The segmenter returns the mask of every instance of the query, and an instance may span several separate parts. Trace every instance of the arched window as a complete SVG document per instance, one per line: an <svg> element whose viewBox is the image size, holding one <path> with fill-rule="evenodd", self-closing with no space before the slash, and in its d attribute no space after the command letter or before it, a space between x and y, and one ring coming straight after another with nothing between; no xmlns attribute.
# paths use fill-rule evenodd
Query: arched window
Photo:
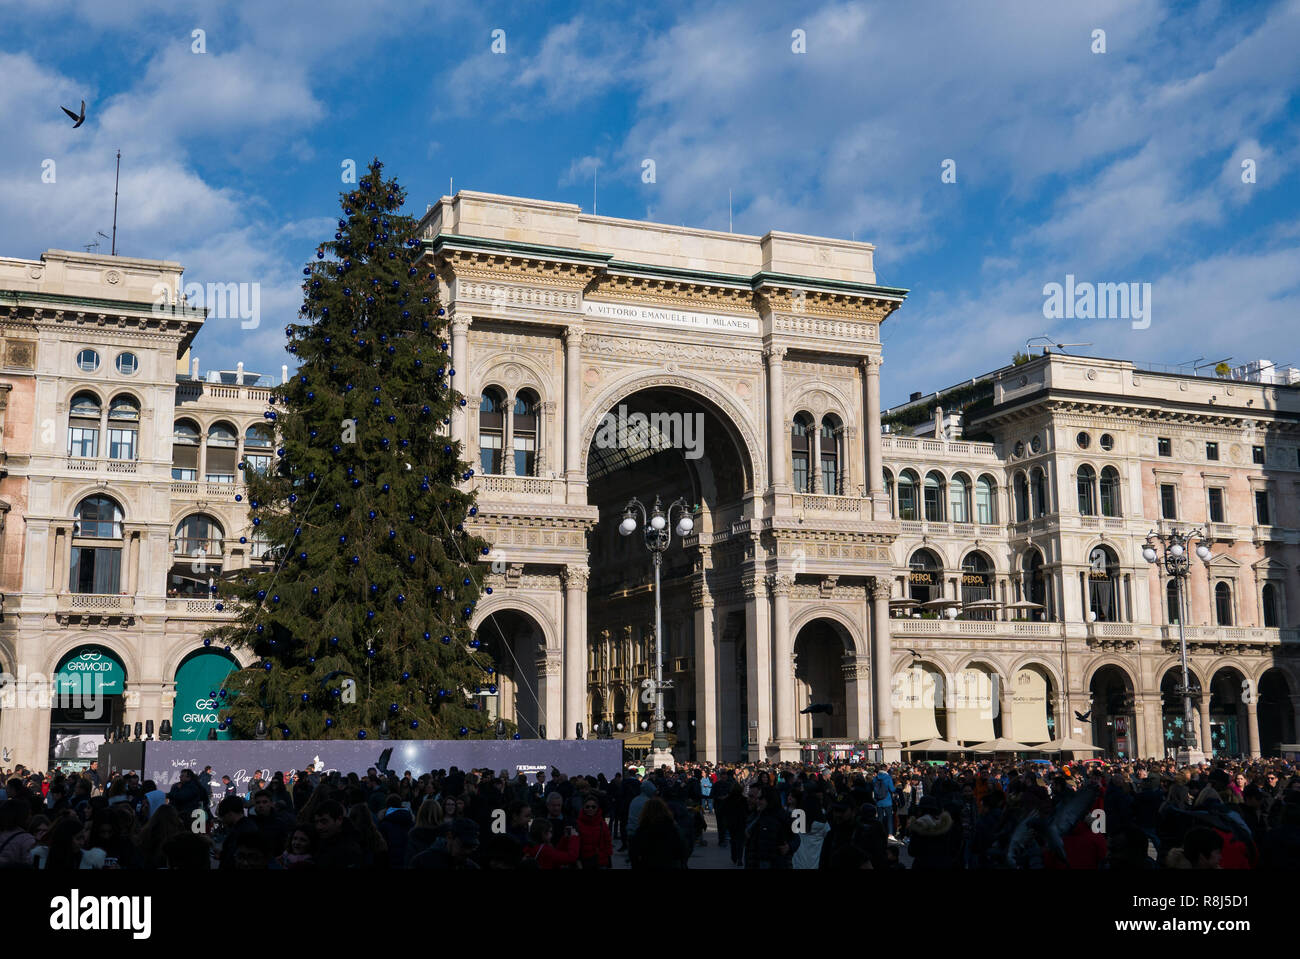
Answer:
<svg viewBox="0 0 1300 959"><path fill-rule="evenodd" d="M69 456L81 458L95 458L98 454L98 441L101 413L101 404L97 396L92 393L79 393L72 399L69 417L69 433L68 450Z"/></svg>
<svg viewBox="0 0 1300 959"><path fill-rule="evenodd" d="M1023 556L1023 574L1022 593L1025 600L1038 605L1041 609L1030 610L1030 619L1039 620L1050 620L1054 619L1049 592L1047 586L1047 577L1042 554L1038 549L1030 549Z"/></svg>
<svg viewBox="0 0 1300 959"><path fill-rule="evenodd" d="M1099 546L1090 551L1088 576L1089 590L1089 611L1094 613L1098 622L1118 622L1120 617L1119 600L1120 573L1118 559L1108 547Z"/></svg>
<svg viewBox="0 0 1300 959"><path fill-rule="evenodd" d="M1280 618L1278 612L1277 591L1273 583L1267 582L1262 586L1261 599L1263 625L1267 628L1277 628L1280 624Z"/></svg>
<svg viewBox="0 0 1300 959"><path fill-rule="evenodd" d="M963 606L968 606L972 603L994 599L994 576L992 564L986 555L974 550L964 559L962 567L962 590L961 594ZM988 620L992 619L992 608L967 610L965 614L970 618Z"/></svg>
<svg viewBox="0 0 1300 959"><path fill-rule="evenodd" d="M811 492L811 483L810 466L812 454L812 440L813 422L808 414L800 412L792 419L791 434L792 480L796 492L804 493Z"/></svg>
<svg viewBox="0 0 1300 959"><path fill-rule="evenodd" d="M524 389L517 393L513 411L512 432L513 438L514 470L516 475L527 476L536 476L536 463L538 436L538 397L532 390Z"/></svg>
<svg viewBox="0 0 1300 959"><path fill-rule="evenodd" d="M898 483L898 519L905 521L918 519L917 500L917 492L918 480L916 474L910 470L904 470L899 474Z"/></svg>
<svg viewBox="0 0 1300 959"><path fill-rule="evenodd" d="M968 477L958 472L951 480L949 486L949 516L951 521L955 523L971 523L970 502L970 483Z"/></svg>
<svg viewBox="0 0 1300 959"><path fill-rule="evenodd" d="M976 486L976 521L983 525L992 525L997 523L996 497L997 491L996 483L989 475L981 475L977 481Z"/></svg>
<svg viewBox="0 0 1300 959"><path fill-rule="evenodd" d="M1039 517L1046 516L1049 511L1049 502L1047 490L1046 476L1044 470L1040 467L1035 467L1032 472L1034 516Z"/></svg>
<svg viewBox="0 0 1300 959"><path fill-rule="evenodd" d="M1030 514L1028 485L1025 474L1021 472L1017 472L1014 479L1014 494L1016 518L1016 522L1023 522L1028 520Z"/></svg>
<svg viewBox="0 0 1300 959"><path fill-rule="evenodd" d="M245 470L265 475L270 471L272 459L271 452L274 445L274 438L272 432L267 426L256 424L247 428L244 441L244 456Z"/></svg>
<svg viewBox="0 0 1300 959"><path fill-rule="evenodd" d="M69 588L72 593L118 594L120 590L122 524L124 516L120 506L111 498L96 495L82 500L74 510Z"/></svg>
<svg viewBox="0 0 1300 959"><path fill-rule="evenodd" d="M925 520L932 522L942 522L944 518L944 477L936 471L931 471L925 478L924 498Z"/></svg>
<svg viewBox="0 0 1300 959"><path fill-rule="evenodd" d="M1086 516L1096 516L1096 499L1095 488L1096 474L1093 468L1087 464L1083 464L1077 469L1077 482L1078 508L1080 514Z"/></svg>
<svg viewBox="0 0 1300 959"><path fill-rule="evenodd" d="M1113 466L1105 466L1101 472L1100 487L1100 496L1101 514L1106 517L1118 517L1122 515L1120 492L1119 472Z"/></svg>
<svg viewBox="0 0 1300 959"><path fill-rule="evenodd" d="M1216 623L1220 626L1229 627L1234 625L1232 590L1227 582L1220 581L1216 584L1214 593L1215 597Z"/></svg>
<svg viewBox="0 0 1300 959"><path fill-rule="evenodd" d="M889 504L889 512L890 518L896 518L896 508L894 494L894 478L892 472L885 467L882 471L886 497Z"/></svg>
<svg viewBox="0 0 1300 959"><path fill-rule="evenodd" d="M235 480L237 459L238 436L234 426L226 422L219 422L212 425L208 431L206 455L206 482L216 484L233 484Z"/></svg>
<svg viewBox="0 0 1300 959"><path fill-rule="evenodd" d="M503 470L504 419L506 404L505 392L496 387L489 387L482 393L479 420L480 471L484 474L501 474Z"/></svg>
<svg viewBox="0 0 1300 959"><path fill-rule="evenodd" d="M937 557L930 550L920 549L914 553L909 563L909 575L910 597L920 603L942 598L943 582L943 568Z"/></svg>
<svg viewBox="0 0 1300 959"><path fill-rule="evenodd" d="M1182 620L1179 589L1177 580L1171 577L1166 586L1166 595L1167 617L1169 625L1176 625Z"/></svg>
<svg viewBox="0 0 1300 959"><path fill-rule="evenodd" d="M174 422L173 447L172 480L196 482L199 456L200 434L198 425L191 420L184 419Z"/></svg>
<svg viewBox="0 0 1300 959"><path fill-rule="evenodd" d="M840 495L839 477L839 441L841 433L838 419L833 414L827 414L822 421L820 433L820 467L822 482L822 492L828 495Z"/></svg>
<svg viewBox="0 0 1300 959"><path fill-rule="evenodd" d="M206 514L194 514L184 518L176 527L174 545L175 558L169 579L169 596L210 596L212 586L222 571L224 530L216 519Z"/></svg>
<svg viewBox="0 0 1300 959"><path fill-rule="evenodd" d="M113 398L110 404L109 419L109 458L117 460L135 460L137 456L137 442L140 411L138 402L130 395L120 395Z"/></svg>

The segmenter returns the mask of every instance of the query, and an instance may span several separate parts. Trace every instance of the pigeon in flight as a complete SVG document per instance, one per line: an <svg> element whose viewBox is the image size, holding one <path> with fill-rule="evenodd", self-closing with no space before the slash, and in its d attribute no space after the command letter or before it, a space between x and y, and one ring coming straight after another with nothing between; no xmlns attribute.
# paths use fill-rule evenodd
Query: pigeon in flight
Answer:
<svg viewBox="0 0 1300 959"><path fill-rule="evenodd" d="M1077 709L1074 713L1079 722L1089 722L1093 710L1089 709L1086 713L1080 713Z"/></svg>
<svg viewBox="0 0 1300 959"><path fill-rule="evenodd" d="M833 715L833 704L826 703L824 704L811 704L806 708L799 711L802 714L824 713L828 715Z"/></svg>
<svg viewBox="0 0 1300 959"><path fill-rule="evenodd" d="M61 107L62 111L70 118L75 121L73 129L79 128L84 123L85 117L85 100L81 101L80 115L74 113L66 107Z"/></svg>

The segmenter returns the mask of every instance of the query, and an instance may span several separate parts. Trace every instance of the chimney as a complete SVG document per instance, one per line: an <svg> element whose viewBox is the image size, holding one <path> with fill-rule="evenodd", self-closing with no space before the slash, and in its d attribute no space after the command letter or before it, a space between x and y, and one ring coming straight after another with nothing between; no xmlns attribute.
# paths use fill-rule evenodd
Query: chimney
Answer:
<svg viewBox="0 0 1300 959"><path fill-rule="evenodd" d="M192 357L192 379L197 380L199 379L199 359L196 357Z"/></svg>
<svg viewBox="0 0 1300 959"><path fill-rule="evenodd" d="M242 361L238 361L236 369L236 384L242 386L244 382L244 365Z"/></svg>

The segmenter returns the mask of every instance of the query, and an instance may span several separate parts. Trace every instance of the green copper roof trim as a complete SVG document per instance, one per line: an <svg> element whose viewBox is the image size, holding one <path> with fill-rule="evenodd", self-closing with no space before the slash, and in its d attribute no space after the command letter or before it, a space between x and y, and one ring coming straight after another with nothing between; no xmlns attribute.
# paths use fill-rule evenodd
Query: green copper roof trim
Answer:
<svg viewBox="0 0 1300 959"><path fill-rule="evenodd" d="M127 310L145 312L161 316L166 315L200 319L206 318L208 312L202 308L168 306L161 309L154 302L114 300L62 294L0 289L0 298L12 299L17 304L36 306L42 301L55 305L63 304L68 306L81 307L105 312Z"/></svg>
<svg viewBox="0 0 1300 959"><path fill-rule="evenodd" d="M901 298L907 297L909 290L862 283L763 271L752 275L730 274L616 260L613 255L569 248L441 233L431 240L422 241L426 248L436 252L448 246L575 259L603 266L612 271L634 272L674 279L681 279L737 285L755 289L765 283L816 287L843 292Z"/></svg>

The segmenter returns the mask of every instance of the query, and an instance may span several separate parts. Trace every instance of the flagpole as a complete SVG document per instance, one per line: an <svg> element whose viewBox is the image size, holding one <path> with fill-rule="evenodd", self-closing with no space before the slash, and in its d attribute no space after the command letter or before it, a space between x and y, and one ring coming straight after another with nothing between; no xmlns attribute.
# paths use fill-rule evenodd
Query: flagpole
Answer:
<svg viewBox="0 0 1300 959"><path fill-rule="evenodd" d="M113 219L111 246L111 255L116 255L116 225L118 201L118 192L120 177L120 162L121 154L119 149L116 155L117 161L117 165L115 177L115 185Z"/></svg>

